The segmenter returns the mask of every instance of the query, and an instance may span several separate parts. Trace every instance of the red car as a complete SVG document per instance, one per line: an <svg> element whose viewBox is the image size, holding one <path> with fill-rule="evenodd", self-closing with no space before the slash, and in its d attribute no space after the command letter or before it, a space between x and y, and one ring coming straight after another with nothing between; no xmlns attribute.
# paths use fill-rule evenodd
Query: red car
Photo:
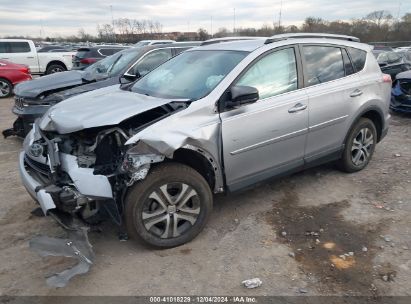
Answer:
<svg viewBox="0 0 411 304"><path fill-rule="evenodd" d="M13 86L19 83L27 80L31 80L32 78L29 67L23 65L17 64L4 60L0 60L0 98L8 97L12 94L13 90Z"/></svg>

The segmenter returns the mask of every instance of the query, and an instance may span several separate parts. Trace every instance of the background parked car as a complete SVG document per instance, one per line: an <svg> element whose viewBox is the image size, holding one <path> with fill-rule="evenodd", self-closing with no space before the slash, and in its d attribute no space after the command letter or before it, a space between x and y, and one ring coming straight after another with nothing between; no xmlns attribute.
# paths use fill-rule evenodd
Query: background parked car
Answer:
<svg viewBox="0 0 411 304"><path fill-rule="evenodd" d="M380 53L393 51L393 48L388 46L380 45L374 45L373 48L372 53L377 57Z"/></svg>
<svg viewBox="0 0 411 304"><path fill-rule="evenodd" d="M73 70L82 70L100 60L106 57L114 54L118 52L127 48L126 46L113 46L102 45L94 47L83 47L78 49L76 53L72 58Z"/></svg>
<svg viewBox="0 0 411 304"><path fill-rule="evenodd" d="M174 40L142 40L133 45L134 47L138 47L152 45L169 44L176 43L176 41Z"/></svg>
<svg viewBox="0 0 411 304"><path fill-rule="evenodd" d="M267 37L260 37L242 36L235 36L237 37L232 37L214 38L210 39L201 42L201 46L219 43L225 42L229 42L243 40L250 40L263 39Z"/></svg>
<svg viewBox="0 0 411 304"><path fill-rule="evenodd" d="M14 86L19 83L27 80L31 80L32 78L30 73L30 69L26 66L9 62L5 60L0 60L0 98L8 97L12 94Z"/></svg>
<svg viewBox="0 0 411 304"><path fill-rule="evenodd" d="M12 110L18 117L12 128L2 131L5 137L15 135L23 137L30 129L35 119L40 117L47 111L49 107L65 99L79 94L119 83L122 75L122 82L131 82L144 75L174 56L192 47L186 43L176 43L172 45L156 45L137 48L131 48L121 51L94 64L82 71L70 71L63 73L42 77L16 87L15 105Z"/></svg>
<svg viewBox="0 0 411 304"><path fill-rule="evenodd" d="M36 51L39 53L56 52L69 52L73 51L69 49L62 46L56 45L49 45L41 47Z"/></svg>
<svg viewBox="0 0 411 304"><path fill-rule="evenodd" d="M391 109L397 112L411 113L411 71L407 71L398 74L396 79L393 83L391 98L390 109Z"/></svg>
<svg viewBox="0 0 411 304"><path fill-rule="evenodd" d="M403 53L391 51L389 52L384 52L379 54L377 58L378 64L380 65L382 72L390 75L394 81L397 75L397 74L406 71L411 70L411 61L407 60L408 57Z"/></svg>
<svg viewBox="0 0 411 304"><path fill-rule="evenodd" d="M52 52L38 53L32 40L18 39L0 39L0 59L8 60L14 63L28 65L32 74L50 74L70 70L72 65L72 56L76 53L72 52Z"/></svg>
<svg viewBox="0 0 411 304"><path fill-rule="evenodd" d="M394 51L399 52L407 51L411 51L411 46L407 46L403 47L399 47L394 50Z"/></svg>

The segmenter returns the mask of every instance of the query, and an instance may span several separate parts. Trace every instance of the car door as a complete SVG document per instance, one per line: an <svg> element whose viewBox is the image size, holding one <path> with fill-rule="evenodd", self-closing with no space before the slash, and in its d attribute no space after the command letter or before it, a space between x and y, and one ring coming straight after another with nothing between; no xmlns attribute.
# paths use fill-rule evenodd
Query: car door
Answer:
<svg viewBox="0 0 411 304"><path fill-rule="evenodd" d="M302 80L299 72L301 68L297 47L290 46L280 49L276 49L257 58L232 85L257 87L260 96L257 102L232 109L227 108L220 114L222 125L222 142L224 166L227 184L230 190L235 190L303 165L304 149L308 127L308 100L305 91L301 88Z"/></svg>
<svg viewBox="0 0 411 304"><path fill-rule="evenodd" d="M354 71L345 49L341 47L332 45L302 45L301 50L304 72L306 91L308 95L310 105L309 112L309 130L305 152L305 158L307 163L335 153L338 154L341 149L348 127L349 119L349 114L355 105L354 101L362 95L361 86L358 76Z"/></svg>

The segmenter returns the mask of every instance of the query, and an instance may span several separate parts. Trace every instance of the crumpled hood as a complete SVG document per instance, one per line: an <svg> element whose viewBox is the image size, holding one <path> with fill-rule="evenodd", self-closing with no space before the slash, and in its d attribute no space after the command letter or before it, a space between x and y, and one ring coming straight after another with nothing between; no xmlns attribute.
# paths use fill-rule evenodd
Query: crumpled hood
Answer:
<svg viewBox="0 0 411 304"><path fill-rule="evenodd" d="M60 134L65 134L78 131L84 129L103 126L116 125L125 120L136 115L171 102L171 100L152 97L143 95L128 91L121 90L119 85L114 85L75 96L60 103L50 108L40 121L40 128L43 130L56 131Z"/></svg>
<svg viewBox="0 0 411 304"><path fill-rule="evenodd" d="M82 80L84 72L82 71L76 71L72 70L74 71L69 71L57 73L40 77L29 81L23 82L17 85L14 90L15 95L23 97L31 98L35 98L46 91L60 89L77 85L81 85L83 82Z"/></svg>

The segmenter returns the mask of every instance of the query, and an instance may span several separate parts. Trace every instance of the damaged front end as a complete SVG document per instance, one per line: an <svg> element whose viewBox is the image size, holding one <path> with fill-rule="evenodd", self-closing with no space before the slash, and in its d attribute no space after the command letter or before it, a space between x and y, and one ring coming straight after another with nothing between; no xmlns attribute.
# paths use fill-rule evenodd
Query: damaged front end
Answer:
<svg viewBox="0 0 411 304"><path fill-rule="evenodd" d="M39 204L44 214L52 217L69 232L69 238L65 240L46 237L35 238L31 242L31 248L43 255L59 255L79 258L79 264L47 280L51 286L63 287L73 275L87 272L93 262L93 253L86 234L91 228L105 220L112 220L119 228L119 233L123 234L123 221L124 199L127 189L137 181L145 178L152 164L164 161L165 156L160 154L154 149L141 143L134 145L126 145L127 141L138 132L149 125L187 106L180 104L175 106L166 105L155 108L126 120L115 126L90 128L67 134L60 134L55 131L40 129L40 122L35 123L33 129L24 140L24 150L20 155L20 174L24 185L29 193Z"/></svg>

